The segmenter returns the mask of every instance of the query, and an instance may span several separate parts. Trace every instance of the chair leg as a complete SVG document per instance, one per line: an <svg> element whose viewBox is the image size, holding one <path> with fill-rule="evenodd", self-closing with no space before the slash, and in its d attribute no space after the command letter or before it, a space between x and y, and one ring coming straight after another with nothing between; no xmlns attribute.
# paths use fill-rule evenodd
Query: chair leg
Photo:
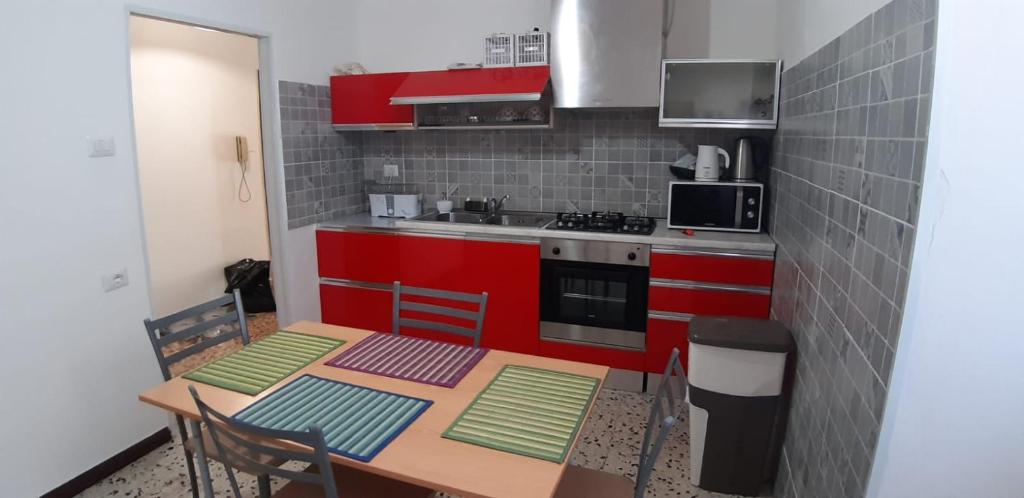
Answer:
<svg viewBox="0 0 1024 498"><path fill-rule="evenodd" d="M200 473L204 490L204 493L207 498L213 498L214 496L207 458L201 439L196 446L197 450L197 455L199 462ZM194 420L189 421L192 428L193 436L198 438L202 437L202 431L200 423Z"/></svg>
<svg viewBox="0 0 1024 498"><path fill-rule="evenodd" d="M268 474L261 474L257 476L258 489L260 498L271 498L271 491L270 478Z"/></svg>
<svg viewBox="0 0 1024 498"><path fill-rule="evenodd" d="M175 417L178 425L180 439L185 456L185 462L189 479L192 494L193 498L200 498L195 466L192 453L185 445L189 436L183 419L180 415Z"/></svg>

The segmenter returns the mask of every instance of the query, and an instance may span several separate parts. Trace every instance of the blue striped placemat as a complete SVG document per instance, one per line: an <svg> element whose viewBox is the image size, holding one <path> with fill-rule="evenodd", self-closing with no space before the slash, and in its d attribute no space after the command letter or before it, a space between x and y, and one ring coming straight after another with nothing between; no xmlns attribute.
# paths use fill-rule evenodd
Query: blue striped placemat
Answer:
<svg viewBox="0 0 1024 498"><path fill-rule="evenodd" d="M306 430L312 423L321 426L330 452L367 463L420 416L433 402L326 379L306 374L293 381L234 415L234 419L262 427L286 430Z"/></svg>

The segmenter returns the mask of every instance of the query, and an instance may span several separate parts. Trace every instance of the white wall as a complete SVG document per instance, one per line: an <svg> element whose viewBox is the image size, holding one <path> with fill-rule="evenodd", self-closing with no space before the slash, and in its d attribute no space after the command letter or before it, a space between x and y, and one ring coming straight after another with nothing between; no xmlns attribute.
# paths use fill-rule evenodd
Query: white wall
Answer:
<svg viewBox="0 0 1024 498"><path fill-rule="evenodd" d="M258 43L255 38L140 17L131 18L132 87L138 162L146 237L153 314L163 316L224 294L224 267L244 258L269 260L270 250L261 144L258 73L259 69ZM242 174L235 152L235 135L247 137L251 159L245 175L248 191L241 187Z"/></svg>
<svg viewBox="0 0 1024 498"><path fill-rule="evenodd" d="M990 497L1021 496L1024 489L1024 366L1024 337L1020 315L1024 266L1018 250L1024 230L1024 198L994 179L1012 180L1019 176L1019 160L977 153L987 145L1019 143L1019 127L1015 117L1024 113L1019 91L1024 85L1024 69L1007 63L1024 51L1024 40L1019 33L1019 20L1024 14L1024 4L999 0L979 0L972 2L940 1L935 84L929 149L923 188L919 227L913 257L905 319L895 359L892 383L867 496L878 497L928 496L933 497L985 496Z"/></svg>
<svg viewBox="0 0 1024 498"><path fill-rule="evenodd" d="M777 19L778 3L786 0L714 0L710 2L709 23L709 58L741 58L772 59L780 57L778 46Z"/></svg>
<svg viewBox="0 0 1024 498"><path fill-rule="evenodd" d="M452 62L481 62L483 38L490 33L527 31L536 26L549 31L551 0L436 0L429 2L414 0L354 0L354 7L357 60L372 72L431 70L443 69ZM677 0L675 23L669 38L666 57L679 58L731 57L778 58L776 27L777 0Z"/></svg>
<svg viewBox="0 0 1024 498"><path fill-rule="evenodd" d="M793 66L846 31L867 16L885 5L890 0L778 0L777 14L778 49L787 67Z"/></svg>
<svg viewBox="0 0 1024 498"><path fill-rule="evenodd" d="M3 105L4 133L0 135L0 227L5 240L0 246L0 318L0 391L5 396L0 413L0 437L8 451L0 453L0 497L38 496L158 430L166 421L161 411L137 402L137 393L160 382L159 373L141 322L151 313L146 290L138 190L133 154L129 81L127 12L123 1L26 0L5 3L0 25L0 64L4 69L0 92L7 97ZM351 59L348 5L330 0L275 1L271 0L136 0L134 4L226 25L257 30L272 36L273 77L325 84L333 63ZM117 144L117 156L99 159L86 158L86 136L112 136ZM101 291L101 275L127 266L131 285L111 293ZM315 260L309 231L293 236L306 244L301 251L289 251L287 263L306 265ZM265 131L269 140L279 140L279 121L274 114L275 126ZM315 297L315 280L295 285ZM283 197L282 187L272 184L271 194ZM280 155L267 160L280 169ZM296 245L290 232L284 248ZM276 89L265 97L277 103Z"/></svg>
<svg viewBox="0 0 1024 498"><path fill-rule="evenodd" d="M443 69L453 62L481 62L483 55L483 38L489 34L499 32L526 32L536 26L548 32L550 26L550 0L434 0L427 2L420 0L354 0L355 32L358 61L372 72L434 70Z"/></svg>

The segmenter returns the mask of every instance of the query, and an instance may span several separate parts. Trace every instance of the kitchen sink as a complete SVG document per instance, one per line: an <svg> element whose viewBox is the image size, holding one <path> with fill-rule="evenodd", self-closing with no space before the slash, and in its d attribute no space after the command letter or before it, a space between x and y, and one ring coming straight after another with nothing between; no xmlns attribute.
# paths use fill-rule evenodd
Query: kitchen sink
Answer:
<svg viewBox="0 0 1024 498"><path fill-rule="evenodd" d="M474 213L455 211L457 212L445 213L431 212L411 219L418 221L443 222L454 223L479 224L488 222L490 215L485 213Z"/></svg>
<svg viewBox="0 0 1024 498"><path fill-rule="evenodd" d="M469 224L488 224L492 225L539 228L554 220L554 215L545 213L525 212L506 211L496 216L485 213L477 213L461 211L455 211L450 213L430 212L411 219L416 221L439 222Z"/></svg>
<svg viewBox="0 0 1024 498"><path fill-rule="evenodd" d="M521 212L506 212L497 216L493 216L487 219L486 223L495 225L510 226L539 228L554 220L554 215L543 213Z"/></svg>

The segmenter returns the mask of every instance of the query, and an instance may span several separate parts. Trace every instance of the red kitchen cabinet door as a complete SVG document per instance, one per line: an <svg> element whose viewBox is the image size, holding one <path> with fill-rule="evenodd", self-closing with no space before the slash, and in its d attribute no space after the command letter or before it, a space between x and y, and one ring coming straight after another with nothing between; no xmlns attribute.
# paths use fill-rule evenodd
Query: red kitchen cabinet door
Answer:
<svg viewBox="0 0 1024 498"><path fill-rule="evenodd" d="M488 292L488 301L481 344L485 347L536 355L539 324L539 246L530 244L472 241L450 238L404 235L400 237L400 279L404 285L472 293ZM465 342L460 337L424 331L412 330L408 335L459 343Z"/></svg>
<svg viewBox="0 0 1024 498"><path fill-rule="evenodd" d="M398 279L399 275L397 262L398 246L398 237L387 234L348 232L321 230L317 232L317 253L320 277L367 282L385 283L389 284Z"/></svg>
<svg viewBox="0 0 1024 498"><path fill-rule="evenodd" d="M539 341L539 354L542 356L603 365L613 368L636 371L644 370L645 353L607 348L548 341Z"/></svg>
<svg viewBox="0 0 1024 498"><path fill-rule="evenodd" d="M684 369L688 371L688 343L689 321L649 318L648 325L645 359L645 368L647 372L656 373L663 373L673 348L678 348L681 353L680 359Z"/></svg>
<svg viewBox="0 0 1024 498"><path fill-rule="evenodd" d="M649 295L649 309L660 311L701 315L746 317L751 318L769 318L771 296L767 294L759 294L743 292L702 289L688 289L651 285Z"/></svg>
<svg viewBox="0 0 1024 498"><path fill-rule="evenodd" d="M684 255L660 253L656 252L651 255L651 278L710 282L737 285L770 287L773 281L774 261L770 259L742 258L701 255Z"/></svg>
<svg viewBox="0 0 1024 498"><path fill-rule="evenodd" d="M395 91L410 74L406 72L356 75L332 76L330 82L331 86L332 124L357 128L390 127L412 127L414 120L413 105L392 105L390 100Z"/></svg>
<svg viewBox="0 0 1024 498"><path fill-rule="evenodd" d="M407 235L399 235L398 240L398 256L396 260L400 281L405 285L446 290L469 291L461 284L465 277L465 241L460 238Z"/></svg>
<svg viewBox="0 0 1024 498"><path fill-rule="evenodd" d="M383 332L391 332L392 308L392 293L390 289L376 289L326 284L320 284L320 295L322 322L329 324Z"/></svg>
<svg viewBox="0 0 1024 498"><path fill-rule="evenodd" d="M465 261L471 272L465 276L467 288L474 289L473 292L488 292L488 306L482 343L489 348L536 355L539 342L540 248L538 244L531 244L466 241Z"/></svg>

